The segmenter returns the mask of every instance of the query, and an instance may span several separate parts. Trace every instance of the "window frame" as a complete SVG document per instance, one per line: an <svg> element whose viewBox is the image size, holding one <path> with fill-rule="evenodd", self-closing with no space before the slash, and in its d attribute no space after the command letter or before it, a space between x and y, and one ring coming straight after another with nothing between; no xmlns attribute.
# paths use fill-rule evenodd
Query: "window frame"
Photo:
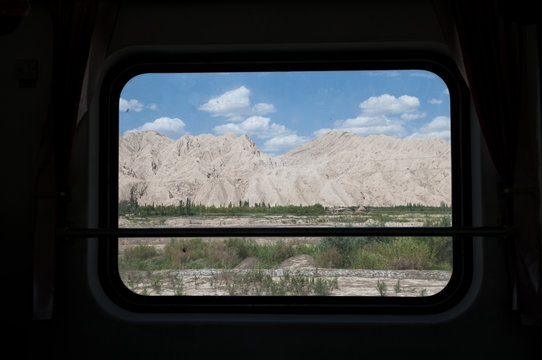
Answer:
<svg viewBox="0 0 542 360"><path fill-rule="evenodd" d="M194 51L183 54L170 54L143 52L126 57L112 65L103 78L98 107L100 116L99 125L99 227L107 229L118 229L118 142L119 136L118 103L123 86L135 76L145 73L177 73L277 71L377 70L427 70L440 77L447 85L450 93L452 192L452 213L453 229L463 229L471 226L471 206L470 117L468 90L457 68L451 59L443 55L430 52L374 52L347 50L336 51L302 51L296 50L272 51L252 50L246 51L230 51L216 52ZM118 269L118 236L99 236L98 241L98 271L100 283L108 297L121 307L131 311L157 313L221 313L316 314L433 314L448 310L460 301L470 288L473 276L473 235L453 235L453 274L443 290L436 294L424 297L328 296L151 296L139 295L128 289L121 279Z"/></svg>

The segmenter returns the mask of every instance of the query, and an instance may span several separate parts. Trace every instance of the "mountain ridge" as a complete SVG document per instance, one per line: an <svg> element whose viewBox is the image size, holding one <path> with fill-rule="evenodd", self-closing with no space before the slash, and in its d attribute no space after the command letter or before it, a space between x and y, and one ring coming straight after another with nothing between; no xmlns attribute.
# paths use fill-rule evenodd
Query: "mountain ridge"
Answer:
<svg viewBox="0 0 542 360"><path fill-rule="evenodd" d="M251 204L264 202L273 205L311 205L319 203L325 206L388 206L415 203L431 206L451 203L451 174L450 143L442 139L398 139L382 135L372 135L364 137L352 133L331 131L282 155L272 157L262 152L249 136L230 133L219 136L210 134L186 135L175 141L153 131L134 133L127 133L119 138L119 201L136 198L140 204L176 204L189 198L196 204L222 206L247 201Z"/></svg>

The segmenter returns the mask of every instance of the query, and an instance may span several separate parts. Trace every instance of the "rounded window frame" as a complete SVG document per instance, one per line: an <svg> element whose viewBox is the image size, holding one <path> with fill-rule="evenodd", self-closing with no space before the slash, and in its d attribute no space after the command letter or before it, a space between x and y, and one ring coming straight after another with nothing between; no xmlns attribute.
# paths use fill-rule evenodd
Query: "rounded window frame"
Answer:
<svg viewBox="0 0 542 360"><path fill-rule="evenodd" d="M118 102L123 87L133 77L146 73L195 72L309 71L344 70L422 70L429 71L440 77L447 85L450 93L452 163L452 218L454 227L469 227L471 218L470 145L469 117L470 113L467 87L452 60L445 56L429 52L373 52L349 50L333 51L302 51L296 50L272 51L252 50L219 52L209 51L191 51L184 53L157 53L145 51L126 56L109 68L102 81L99 101L100 127L99 135L100 144L99 209L99 226L103 228L118 228L118 139L119 135ZM114 237L103 237L98 240L98 272L100 283L107 296L121 307L131 311L150 313L192 313L349 314L434 314L448 310L461 301L471 286L473 274L473 251L472 236L454 235L453 240L453 267L452 276L445 288L435 295L414 298L402 297L351 296L347 297L302 296L143 296L130 291L122 281L118 269L118 239Z"/></svg>

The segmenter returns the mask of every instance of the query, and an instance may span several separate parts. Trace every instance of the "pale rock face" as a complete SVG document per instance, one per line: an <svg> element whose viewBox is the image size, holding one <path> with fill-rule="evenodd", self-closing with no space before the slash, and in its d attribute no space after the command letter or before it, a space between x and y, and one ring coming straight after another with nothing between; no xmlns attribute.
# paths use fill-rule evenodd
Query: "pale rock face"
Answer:
<svg viewBox="0 0 542 360"><path fill-rule="evenodd" d="M362 137L352 133L340 132L329 132L312 141L274 158L262 153L247 135L237 136L231 133L220 136L205 134L194 136L186 135L175 141L154 131L124 134L119 140L119 201L135 196L140 204L176 204L189 198L196 204L221 206L238 205L240 201L248 200L251 204L264 202L273 205L311 205L319 203L325 206L387 206L414 203L437 206L444 202L451 205L451 147L449 142L441 139L396 139L382 135Z"/></svg>

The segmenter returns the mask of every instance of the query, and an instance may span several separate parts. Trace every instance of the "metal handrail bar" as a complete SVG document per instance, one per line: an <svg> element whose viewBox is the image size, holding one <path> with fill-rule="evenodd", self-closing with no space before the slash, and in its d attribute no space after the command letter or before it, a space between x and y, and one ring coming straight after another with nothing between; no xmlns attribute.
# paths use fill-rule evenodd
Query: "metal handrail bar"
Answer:
<svg viewBox="0 0 542 360"><path fill-rule="evenodd" d="M189 228L68 228L59 231L58 235L68 238L84 238L105 237L128 238L157 237L276 237L307 237L340 236L361 237L372 236L379 237L394 236L439 237L462 236L491 237L508 237L511 233L511 229L504 227L191 227Z"/></svg>

